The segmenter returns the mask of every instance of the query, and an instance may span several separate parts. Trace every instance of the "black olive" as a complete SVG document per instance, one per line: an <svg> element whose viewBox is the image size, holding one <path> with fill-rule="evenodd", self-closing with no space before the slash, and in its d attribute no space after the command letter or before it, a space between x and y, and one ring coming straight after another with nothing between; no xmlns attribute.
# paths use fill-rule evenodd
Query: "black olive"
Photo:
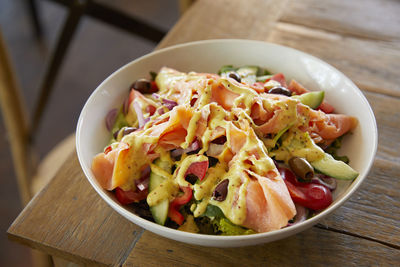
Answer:
<svg viewBox="0 0 400 267"><path fill-rule="evenodd" d="M123 136L127 135L137 130L137 128L131 127L125 127L123 131Z"/></svg>
<svg viewBox="0 0 400 267"><path fill-rule="evenodd" d="M215 200L221 202L225 200L228 192L229 179L225 179L216 186L215 190L214 190L212 195Z"/></svg>
<svg viewBox="0 0 400 267"><path fill-rule="evenodd" d="M151 93L151 82L149 80L145 79L138 79L132 84L131 88L132 88L140 92L141 93L146 94Z"/></svg>
<svg viewBox="0 0 400 267"><path fill-rule="evenodd" d="M273 94L279 94L283 95L290 96L292 95L291 91L284 87L278 86L276 87L274 87L269 90L268 93Z"/></svg>
<svg viewBox="0 0 400 267"><path fill-rule="evenodd" d="M113 135L114 139L117 140L119 133L120 130L118 130L114 132Z"/></svg>
<svg viewBox="0 0 400 267"><path fill-rule="evenodd" d="M175 171L177 167L178 166L174 164L171 169L171 173L172 175Z"/></svg>
<svg viewBox="0 0 400 267"><path fill-rule="evenodd" d="M129 134L137 130L137 128L131 127L126 127L122 128L114 132L113 135L114 139L118 140L119 135L122 129L122 134L121 139L124 136Z"/></svg>
<svg viewBox="0 0 400 267"><path fill-rule="evenodd" d="M293 157L288 162L290 167L294 173L302 179L308 182L309 181L314 177L314 170L310 163L306 160L307 159L297 157Z"/></svg>
<svg viewBox="0 0 400 267"><path fill-rule="evenodd" d="M226 136L221 136L217 138L210 142L216 144L220 144L220 145L224 144L227 140Z"/></svg>
<svg viewBox="0 0 400 267"><path fill-rule="evenodd" d="M235 72L230 72L228 75L228 77L233 79L240 83L241 82L241 78L240 75Z"/></svg>
<svg viewBox="0 0 400 267"><path fill-rule="evenodd" d="M195 184L198 179L198 177L196 175L192 174L188 174L185 178L186 181L193 185Z"/></svg>
<svg viewBox="0 0 400 267"><path fill-rule="evenodd" d="M218 159L214 157L208 156L209 166L208 166L209 168L215 166L219 161Z"/></svg>

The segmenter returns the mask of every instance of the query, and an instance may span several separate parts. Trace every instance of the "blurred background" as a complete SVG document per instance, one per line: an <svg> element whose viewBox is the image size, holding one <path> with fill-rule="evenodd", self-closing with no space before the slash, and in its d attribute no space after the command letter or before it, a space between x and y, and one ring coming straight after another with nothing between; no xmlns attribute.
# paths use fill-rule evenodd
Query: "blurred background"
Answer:
<svg viewBox="0 0 400 267"><path fill-rule="evenodd" d="M36 135L36 149L40 157L44 156L58 143L74 131L76 126L80 111L91 92L110 74L123 65L139 57L152 51L155 47L156 43L83 15L73 38L62 65ZM27 112L32 115L34 104L38 97L39 88L52 52L67 15L67 7L50 0L36 0L39 17L43 31L42 36L38 38L34 30L27 5L28 0L0 0L0 26L26 105ZM31 266L31 259L29 249L23 246L7 240L6 231L22 209L17 187L6 130L2 118L0 117L0 228L1 235L0 242L0 266ZM112 1L98 1L105 5L109 5L129 15L133 16L166 32L172 27L179 17L179 0L120 0Z"/></svg>

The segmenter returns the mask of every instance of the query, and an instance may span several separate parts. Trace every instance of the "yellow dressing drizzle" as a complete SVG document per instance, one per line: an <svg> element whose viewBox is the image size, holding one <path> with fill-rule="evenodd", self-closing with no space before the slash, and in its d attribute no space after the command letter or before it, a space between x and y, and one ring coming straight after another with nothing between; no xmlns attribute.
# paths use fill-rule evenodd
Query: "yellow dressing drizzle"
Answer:
<svg viewBox="0 0 400 267"><path fill-rule="evenodd" d="M234 224L242 225L246 219L246 205L247 187L253 174L265 177L270 170L275 170L274 161L269 157L274 156L279 160L286 161L294 156L304 157L311 162L323 156L323 150L316 145L307 133L302 132L298 127L307 126L309 121L308 116L309 110L305 107L301 116L297 110L299 100L267 96L257 92L249 86L236 83L229 78L221 78L217 80L192 72L188 74L165 68L160 71L156 78L156 82L160 90L158 94L162 97L172 99L178 103L183 102L186 110L191 112L191 117L185 129L187 133L183 142L179 144L180 148L185 149L197 138L201 143L201 149L197 154L191 155L183 154L179 161L171 158L170 152L158 146L159 136L151 136L152 128L155 124L168 120L171 110L161 115L155 113L146 124L144 129L123 137L121 141L129 146L128 152L121 153L121 160L117 159L113 175L122 189L129 190L133 188L135 179L139 178L143 166L150 165L151 171L160 176L165 177L164 181L148 194L147 201L150 207L156 205L166 199L172 200L180 192L179 187L190 186L193 190L195 203L190 206L195 218L202 215L209 204L219 207L227 218ZM209 150L209 146L217 131L226 136L227 140L220 153L216 158L220 161L213 167L209 168L204 179L192 185L184 178L189 167L196 162L207 161L208 157L204 155ZM285 131L267 136L257 136L258 124L251 117L252 107L256 101L267 112L273 112L280 111L278 128ZM222 85L228 90L238 95L233 101L230 111L225 110L222 106L212 102L213 86L217 84ZM155 145L154 151L158 154L162 161L168 161L171 165L176 165L176 169L172 175L149 161L143 149L144 144ZM229 179L228 190L225 200L219 201L213 199L212 194L218 184L225 179ZM239 131L243 133L245 140L239 151L233 152L234 143L237 137L232 136ZM206 113L207 117L205 132L199 136L197 131L199 122ZM276 141L281 135L282 145L276 148ZM194 96L198 98L194 104L189 102ZM276 85L272 80L266 87ZM189 82L191 87L184 84Z"/></svg>

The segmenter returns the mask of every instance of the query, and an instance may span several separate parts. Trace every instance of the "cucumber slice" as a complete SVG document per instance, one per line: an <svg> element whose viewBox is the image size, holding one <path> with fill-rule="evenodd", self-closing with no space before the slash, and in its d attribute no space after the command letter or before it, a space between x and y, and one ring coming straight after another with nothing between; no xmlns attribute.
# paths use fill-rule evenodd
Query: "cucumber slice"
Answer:
<svg viewBox="0 0 400 267"><path fill-rule="evenodd" d="M324 97L324 91L317 91L313 92L310 92L299 95L291 96L294 98L300 100L300 102L310 107L310 108L315 109L319 107L323 101Z"/></svg>
<svg viewBox="0 0 400 267"><path fill-rule="evenodd" d="M221 74L229 72L234 71L237 69L232 66L234 65L224 65L226 66L222 66L218 72L219 75L221 75Z"/></svg>
<svg viewBox="0 0 400 267"><path fill-rule="evenodd" d="M157 223L161 225L164 225L168 215L169 205L169 201L170 200L166 199L160 203L154 206L150 207L150 210L155 221ZM166 178L156 174L156 173L152 172L150 173L149 188L150 192L159 186ZM154 164L168 172L171 172L172 167L170 163L166 161L162 161L158 158L154 163Z"/></svg>
<svg viewBox="0 0 400 267"><path fill-rule="evenodd" d="M325 152L325 156L321 159L316 161L310 162L313 167L320 172L324 174L332 177L337 179L346 180L352 180L356 178L359 174L358 172L353 169L348 165L345 163L341 161L335 160L330 154L326 153Z"/></svg>
<svg viewBox="0 0 400 267"><path fill-rule="evenodd" d="M256 76L259 70L259 67L255 66L245 66L238 68L236 71L240 76L245 77L249 75L253 75Z"/></svg>
<svg viewBox="0 0 400 267"><path fill-rule="evenodd" d="M158 204L158 205L151 207L150 208L153 218L157 224L164 225L167 219L169 207L169 201L170 200L166 199L165 200Z"/></svg>
<svg viewBox="0 0 400 267"><path fill-rule="evenodd" d="M261 76L257 76L256 79L257 82L264 82L268 79L269 79L274 75L265 75Z"/></svg>
<svg viewBox="0 0 400 267"><path fill-rule="evenodd" d="M244 66L237 69L236 72L238 74L241 76L241 81L250 85L256 82L256 77L259 70L259 67L255 66Z"/></svg>

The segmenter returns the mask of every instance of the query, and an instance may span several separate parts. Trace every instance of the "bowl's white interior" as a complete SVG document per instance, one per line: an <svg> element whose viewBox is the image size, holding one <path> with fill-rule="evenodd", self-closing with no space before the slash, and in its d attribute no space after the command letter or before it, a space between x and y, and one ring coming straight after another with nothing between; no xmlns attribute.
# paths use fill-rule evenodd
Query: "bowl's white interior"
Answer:
<svg viewBox="0 0 400 267"><path fill-rule="evenodd" d="M319 59L293 49L263 42L243 40L209 40L180 45L155 52L138 59L126 65L112 74L93 92L84 107L80 116L77 128L77 138L76 142L78 155L82 168L88 179L95 189L108 204L122 215L133 222L151 231L176 240L195 244L211 246L242 246L268 242L288 236L311 226L343 203L355 190L367 174L371 166L375 155L377 144L377 130L374 115L367 101L361 92L350 80L337 70ZM237 66L248 65L256 65L266 68L274 73L283 72L288 80L294 78L311 90L324 90L327 101L335 107L337 113L342 113L358 117L359 125L352 135L346 137L341 152L351 159L350 165L360 173L359 177L350 185L342 182L335 193L335 201L330 207L317 216L298 225L272 232L246 236L233 236L227 237L202 235L186 233L163 227L145 220L135 215L128 209L118 204L112 195L101 188L93 176L90 167L93 156L102 151L110 136L105 127L104 118L109 110L120 106L123 100L128 94L129 86L138 78L149 77L149 71L157 71L163 66L168 66L181 71L217 72L220 67L229 64Z"/></svg>

